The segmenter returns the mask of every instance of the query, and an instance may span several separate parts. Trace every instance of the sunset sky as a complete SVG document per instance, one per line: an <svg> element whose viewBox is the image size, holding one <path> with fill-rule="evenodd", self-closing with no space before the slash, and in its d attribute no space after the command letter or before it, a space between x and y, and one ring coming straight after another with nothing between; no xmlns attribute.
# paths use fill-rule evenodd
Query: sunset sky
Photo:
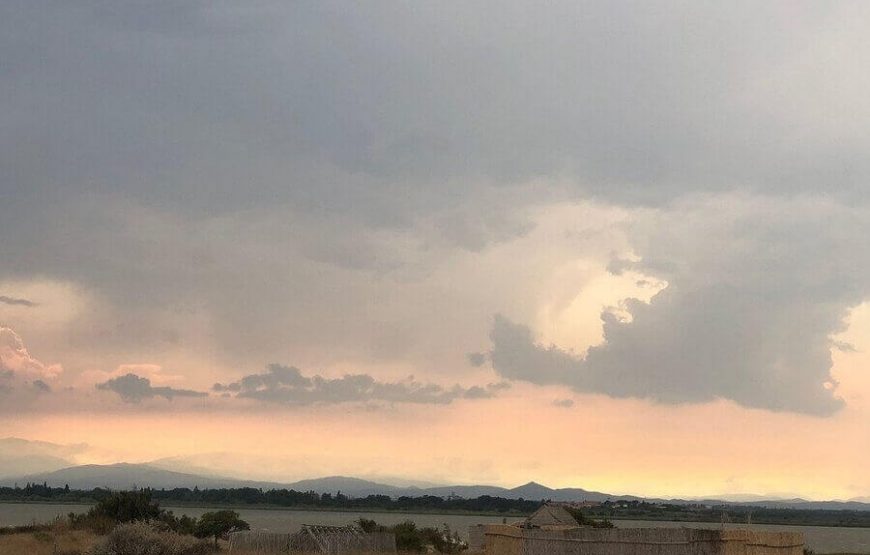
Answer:
<svg viewBox="0 0 870 555"><path fill-rule="evenodd" d="M384 480L517 485L528 482L643 495L682 496L748 493L827 499L870 499L870 59L870 4L861 2L438 2L215 2L133 3L21 0L0 3L0 436L56 443L77 463L145 462L159 459L235 477L285 481L337 474Z"/></svg>

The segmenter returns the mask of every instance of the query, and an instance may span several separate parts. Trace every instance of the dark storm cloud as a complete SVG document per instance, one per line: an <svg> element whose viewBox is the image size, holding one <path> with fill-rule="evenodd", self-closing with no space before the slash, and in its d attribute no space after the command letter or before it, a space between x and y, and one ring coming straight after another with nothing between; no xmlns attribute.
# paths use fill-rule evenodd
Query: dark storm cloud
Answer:
<svg viewBox="0 0 870 555"><path fill-rule="evenodd" d="M207 397L208 393L162 386L158 387L152 386L150 380L131 373L126 374L96 385L97 389L117 393L125 402L136 403L156 397L162 397L170 401L177 397Z"/></svg>
<svg viewBox="0 0 870 555"><path fill-rule="evenodd" d="M625 2L555 2L543 10L533 3L380 6L319 3L198 4L149 6L146 17L135 8L98 2L67 2L51 7L12 1L2 7L2 48L9 63L1 110L11 132L4 134L1 164L9 172L5 185L27 197L55 196L59 184L80 192L121 192L144 203L181 211L229 210L284 201L380 226L406 225L421 211L452 202L467 189L466 178L516 182L544 175L575 176L579 192L606 198L660 203L689 189L728 190L736 184L762 191L816 190L822 179L830 190L865 192L870 166L857 145L833 151L827 137L793 130L778 111L784 93L809 104L827 90L793 90L787 79L796 41L825 38L830 29L816 22L848 16L846 8L808 3L792 8L799 16L782 19L783 4L674 6L667 10ZM845 96L858 85L846 69L834 72L846 109L859 100Z"/></svg>
<svg viewBox="0 0 870 555"><path fill-rule="evenodd" d="M870 181L870 104L863 79L870 59L864 4L782 2L654 5L631 2L475 3L374 5L324 2L193 3L135 6L124 3L11 1L0 4L0 47L5 65L0 84L0 280L45 277L80 284L103 302L87 326L75 326L76 343L150 352L177 343L189 324L182 315L200 310L217 355L235 363L261 352L303 347L324 353L386 353L394 358L437 335L438 318L400 296L441 264L450 265L453 251L480 253L529 233L525 208L590 198L637 213L656 207L660 216L631 232L631 244L642 263L618 260L612 271L635 269L670 284L649 306L631 303L631 324L606 316L606 342L579 362L557 350L542 350L519 329L496 325L492 364L506 376L676 403L726 397L750 406L824 414L840 406L828 383L830 334L841 328L844 312L867 298L868 253L855 238L867 236L864 213ZM287 388L289 396L375 390L388 385L365 376L325 386L302 374L234 387L267 396ZM750 199L726 211L682 202L688 196L709 192L712 204L727 201L734 190ZM397 395L447 398L449 391L406 388L393 384ZM130 379L120 385L153 396L173 393ZM384 308L377 326L367 309L370 302ZM466 276L450 276L450 287L461 288Z"/></svg>
<svg viewBox="0 0 870 555"><path fill-rule="evenodd" d="M448 404L457 399L490 399L499 391L506 389L509 385L501 383L465 388L458 385L448 388L433 384L420 383L412 378L395 382L380 381L367 374L350 374L337 378L325 378L318 375L304 376L298 368L271 364L265 373L248 375L235 382L227 384L215 384L212 389L216 392L233 392L236 398L245 398L290 405L330 404L352 402L376 402L430 404Z"/></svg>
<svg viewBox="0 0 870 555"><path fill-rule="evenodd" d="M1 295L0 296L0 304L5 304L9 305L18 306L35 307L36 303L26 299L17 298Z"/></svg>

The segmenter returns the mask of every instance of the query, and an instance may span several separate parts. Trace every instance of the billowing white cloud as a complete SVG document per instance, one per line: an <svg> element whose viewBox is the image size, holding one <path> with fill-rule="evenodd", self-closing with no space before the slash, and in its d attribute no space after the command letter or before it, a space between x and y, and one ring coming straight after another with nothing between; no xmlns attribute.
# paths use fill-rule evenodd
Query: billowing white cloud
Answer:
<svg viewBox="0 0 870 555"><path fill-rule="evenodd" d="M637 219L632 234L640 260L613 265L616 272L628 267L664 280L668 285L647 303L629 299L624 306L628 319L608 311L603 312L604 341L580 354L538 345L531 329L498 316L492 331L494 369L506 377L544 384L565 384L577 390L611 395L647 398L666 403L701 402L724 397L750 407L825 415L842 407L831 372L831 349L838 347L832 336L843 330L846 314L870 295L870 257L861 245L870 232L870 212L863 208L846 207L822 197L805 197L786 202L778 199L719 195L682 202Z"/></svg>
<svg viewBox="0 0 870 555"><path fill-rule="evenodd" d="M58 364L47 364L32 356L26 347L21 337L11 327L0 326L0 373L5 372L7 377L23 380L54 380L64 369Z"/></svg>

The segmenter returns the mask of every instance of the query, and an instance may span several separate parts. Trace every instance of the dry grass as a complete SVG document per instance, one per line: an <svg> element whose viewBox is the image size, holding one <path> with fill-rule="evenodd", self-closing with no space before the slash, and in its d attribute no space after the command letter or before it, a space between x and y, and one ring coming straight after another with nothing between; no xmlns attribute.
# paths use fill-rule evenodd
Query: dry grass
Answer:
<svg viewBox="0 0 870 555"><path fill-rule="evenodd" d="M48 531L28 532L4 535L0 535L0 555L84 555L97 541L99 537L88 531L78 530L70 530L65 528L57 527Z"/></svg>

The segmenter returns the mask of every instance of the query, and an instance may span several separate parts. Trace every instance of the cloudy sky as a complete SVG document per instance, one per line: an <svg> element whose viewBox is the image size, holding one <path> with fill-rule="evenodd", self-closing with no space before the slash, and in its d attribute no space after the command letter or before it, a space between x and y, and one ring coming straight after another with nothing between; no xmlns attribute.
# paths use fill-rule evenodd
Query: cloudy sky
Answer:
<svg viewBox="0 0 870 555"><path fill-rule="evenodd" d="M333 473L513 485L528 481L638 494L786 493L821 498L870 497L870 155L870 6L861 2L671 2L430 3L232 2L143 3L9 1L0 11L0 435L75 445L79 462L145 461L172 456L245 477L286 480Z"/></svg>

